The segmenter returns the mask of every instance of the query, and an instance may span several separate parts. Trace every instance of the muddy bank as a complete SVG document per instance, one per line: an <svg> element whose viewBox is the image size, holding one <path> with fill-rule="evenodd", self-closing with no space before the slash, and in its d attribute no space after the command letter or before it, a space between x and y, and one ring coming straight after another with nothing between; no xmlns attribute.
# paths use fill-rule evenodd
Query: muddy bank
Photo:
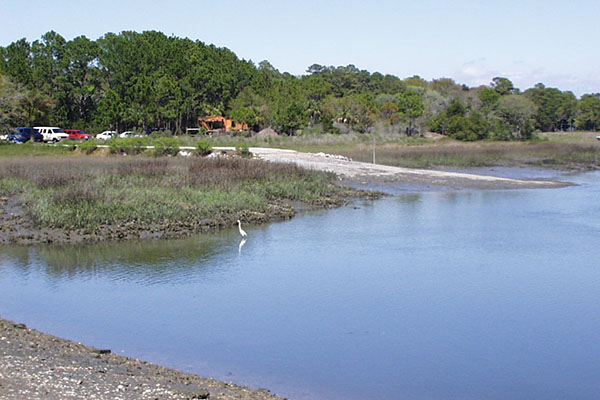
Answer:
<svg viewBox="0 0 600 400"><path fill-rule="evenodd" d="M0 226L0 244L69 243L94 242L109 240L123 240L153 238L162 239L168 239L184 237L193 234L214 231L235 225L235 220L240 219L250 224L284 220L292 218L297 211L290 205L285 203L269 205L265 212L244 212L233 214L216 215L210 219L180 223L166 220L153 224L141 224L137 222L129 222L121 224L100 226L92 230L84 228L68 230L56 228L47 228L38 226L27 214L21 204L19 196L0 198L0 206L2 210L2 220Z"/></svg>
<svg viewBox="0 0 600 400"><path fill-rule="evenodd" d="M249 388L181 372L134 359L114 354L109 349L97 349L42 333L11 321L0 319L0 398L8 400L27 399L33 400L76 399L222 399L276 400L280 398L263 389L254 390Z"/></svg>
<svg viewBox="0 0 600 400"><path fill-rule="evenodd" d="M0 244L13 244L24 245L40 243L51 244L58 244L140 239L171 239L180 238L195 234L215 231L235 226L237 219L242 220L246 224L260 224L291 219L300 209L321 209L338 207L346 203L349 199L342 194L335 196L325 197L308 204L293 204L285 201L273 202L263 212L249 211L244 211L237 213L224 213L216 215L209 219L197 220L191 220L184 223L166 220L153 224L144 224L137 222L130 222L114 225L106 225L93 229L74 229L70 230L40 227L28 216L21 204L20 196L6 197L0 197L0 208L2 212L0 223ZM381 193L364 190L356 190L351 193L352 197L374 199L380 197Z"/></svg>

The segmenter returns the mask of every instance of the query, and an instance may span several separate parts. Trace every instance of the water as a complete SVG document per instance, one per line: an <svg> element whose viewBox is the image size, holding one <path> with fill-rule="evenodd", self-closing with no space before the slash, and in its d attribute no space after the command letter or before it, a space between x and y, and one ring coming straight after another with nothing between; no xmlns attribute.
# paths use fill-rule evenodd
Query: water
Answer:
<svg viewBox="0 0 600 400"><path fill-rule="evenodd" d="M68 247L6 247L0 249L0 315L52 334L179 369L255 387L265 387L293 399L584 399L600 397L600 247L600 172L569 177L581 186L538 190L404 193L371 203L359 203L339 209L301 215L291 221L258 227L244 226L250 237L240 249L238 229L176 241L152 241Z"/></svg>

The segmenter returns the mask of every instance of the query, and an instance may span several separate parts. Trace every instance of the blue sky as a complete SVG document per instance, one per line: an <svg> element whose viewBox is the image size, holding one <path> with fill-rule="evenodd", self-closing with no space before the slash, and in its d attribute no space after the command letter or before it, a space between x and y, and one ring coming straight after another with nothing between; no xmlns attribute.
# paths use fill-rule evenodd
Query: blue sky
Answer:
<svg viewBox="0 0 600 400"><path fill-rule="evenodd" d="M547 86L572 91L577 95L600 92L600 53L597 48L600 35L600 0L537 0L471 1L465 0L443 1L438 0L328 1L309 0L294 2L259 0L250 1L132 0L90 2L65 0L48 1L32 0L24 1L0 0L0 47L22 38L32 41L51 29L68 39L83 35L94 40L109 32L156 30L164 33L229 48L242 58L255 61L268 60L280 71L300 75L313 63L335 66L353 64L362 69L396 75L402 78L418 75L428 80L445 77L472 86L488 84L494 76L505 76L523 91L541 81Z"/></svg>

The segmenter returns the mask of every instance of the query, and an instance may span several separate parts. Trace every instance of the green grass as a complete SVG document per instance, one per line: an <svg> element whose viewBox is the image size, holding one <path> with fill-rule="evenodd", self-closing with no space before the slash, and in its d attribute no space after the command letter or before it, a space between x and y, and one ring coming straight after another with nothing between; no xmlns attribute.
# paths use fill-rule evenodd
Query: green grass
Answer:
<svg viewBox="0 0 600 400"><path fill-rule="evenodd" d="M0 193L5 196L20 194L22 207L40 226L66 229L81 228L92 229L101 226L132 223L143 225L156 224L200 224L203 220L230 219L243 212L265 213L271 205L284 201L317 202L327 197L345 195L348 190L333 184L335 177L331 174L306 171L294 166L246 159L114 157L33 157L0 159Z"/></svg>
<svg viewBox="0 0 600 400"><path fill-rule="evenodd" d="M72 153L72 147L68 146L53 145L42 143L36 143L28 142L21 144L15 144L3 141L0 141L0 157L38 156L60 156ZM68 142L64 143L71 145L74 143Z"/></svg>

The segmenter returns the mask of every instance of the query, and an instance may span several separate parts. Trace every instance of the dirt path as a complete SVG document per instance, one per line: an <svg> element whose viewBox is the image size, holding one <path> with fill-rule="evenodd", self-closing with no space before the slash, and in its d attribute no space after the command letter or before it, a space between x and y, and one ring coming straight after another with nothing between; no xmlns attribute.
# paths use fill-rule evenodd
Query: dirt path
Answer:
<svg viewBox="0 0 600 400"><path fill-rule="evenodd" d="M307 153L290 150L256 147L249 150L260 158L269 161L294 163L305 168L333 172L342 179L361 181L378 181L404 183L409 185L432 186L459 188L504 189L529 188L548 188L566 186L568 183L539 180L525 180L491 176L452 172L405 168L352 161L344 157L320 153Z"/></svg>

